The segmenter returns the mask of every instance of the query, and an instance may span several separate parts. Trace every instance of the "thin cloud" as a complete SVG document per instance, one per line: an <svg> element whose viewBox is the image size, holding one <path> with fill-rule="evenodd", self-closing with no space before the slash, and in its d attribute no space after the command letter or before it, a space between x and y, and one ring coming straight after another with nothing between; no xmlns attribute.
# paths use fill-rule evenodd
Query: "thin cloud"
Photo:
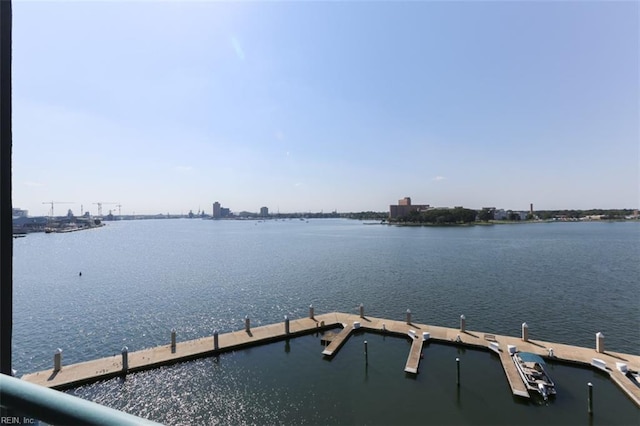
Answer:
<svg viewBox="0 0 640 426"><path fill-rule="evenodd" d="M432 179L435 181L442 181L446 179L444 176L437 176Z"/></svg>
<svg viewBox="0 0 640 426"><path fill-rule="evenodd" d="M231 39L231 43L234 50L237 56L240 60L244 60L245 59L245 55L241 45L238 39L234 36L232 36Z"/></svg>

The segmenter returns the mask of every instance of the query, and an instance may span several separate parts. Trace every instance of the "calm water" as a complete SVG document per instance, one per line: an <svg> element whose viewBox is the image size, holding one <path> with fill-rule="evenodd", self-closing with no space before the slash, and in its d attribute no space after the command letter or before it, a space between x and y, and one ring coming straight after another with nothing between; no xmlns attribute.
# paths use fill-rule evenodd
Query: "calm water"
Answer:
<svg viewBox="0 0 640 426"><path fill-rule="evenodd" d="M466 314L468 329L519 336L521 323L527 321L532 338L592 347L598 330L604 333L607 349L640 354L640 292L640 223L572 223L488 226L461 228L397 228L344 220L268 221L153 220L109 223L105 228L67 234L35 234L14 241L14 363L19 375L51 367L53 350L63 347L65 364L119 353L124 344L132 350L168 343L171 327L185 340L243 328L244 315L250 315L253 326L277 322L286 314L293 318L305 316L311 303L318 313L332 311L355 312L362 302L368 315L402 319L408 307L415 321L457 328L460 314ZM126 381L112 380L75 390L83 397L171 424L377 424L422 423L445 424L586 424L586 381L596 385L596 424L633 424L640 421L640 411L610 382L593 371L553 364L551 373L558 386L558 398L547 406L513 400L497 356L433 344L426 350L422 372L413 380L402 372L409 346L404 340L364 334L350 340L331 363L322 359L319 338L311 336L230 354L129 376ZM458 393L455 383L455 356L463 361L463 385ZM364 368L362 339L370 340L370 367Z"/></svg>

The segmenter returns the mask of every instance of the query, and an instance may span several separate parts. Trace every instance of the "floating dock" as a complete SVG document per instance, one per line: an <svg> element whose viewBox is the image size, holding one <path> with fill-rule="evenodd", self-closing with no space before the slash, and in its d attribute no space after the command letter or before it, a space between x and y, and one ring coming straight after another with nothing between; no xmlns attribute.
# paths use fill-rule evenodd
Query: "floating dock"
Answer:
<svg viewBox="0 0 640 426"><path fill-rule="evenodd" d="M412 339L412 343L410 351L404 371L408 373L417 374L422 352L423 340L417 336L410 335Z"/></svg>
<svg viewBox="0 0 640 426"><path fill-rule="evenodd" d="M331 357L335 354L345 342L354 330L355 328L347 326L343 323L343 329L336 335L332 339L329 345L323 350L322 354L326 356Z"/></svg>
<svg viewBox="0 0 640 426"><path fill-rule="evenodd" d="M528 391L523 381L518 372L514 362L513 363L512 355L506 350L502 350L498 352L498 353L509 384L513 395L525 398L529 398L530 396Z"/></svg>
<svg viewBox="0 0 640 426"><path fill-rule="evenodd" d="M611 378L636 405L640 407L640 386L617 368L617 364L625 364L629 370L640 371L640 356L608 351L599 352L594 349L536 340L477 332L415 323L334 312L253 328L249 328L247 319L246 329L183 342L178 342L128 353L70 365L61 364L59 369L51 369L24 375L23 380L50 388L64 389L175 363L211 356L230 351L284 340L304 335L322 332L340 327L342 331L332 336L331 341L321 353L326 357L333 357L355 330L407 337L413 341L405 369L408 373L417 374L424 342L430 340L494 351L498 354L513 395L527 398L529 395L515 367L508 350L509 345L516 346L518 350L535 353L547 359L597 368L608 374Z"/></svg>

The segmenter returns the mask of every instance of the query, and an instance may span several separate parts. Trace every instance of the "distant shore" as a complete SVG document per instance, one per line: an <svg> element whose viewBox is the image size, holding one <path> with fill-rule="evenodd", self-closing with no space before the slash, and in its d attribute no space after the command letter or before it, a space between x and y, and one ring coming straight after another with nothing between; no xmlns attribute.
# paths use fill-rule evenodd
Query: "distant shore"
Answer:
<svg viewBox="0 0 640 426"><path fill-rule="evenodd" d="M585 219L581 220L575 219L577 220L528 220L518 221L502 220L480 221L465 223L442 223L420 222L387 222L389 221L380 222L381 225L416 227L460 227L481 226L504 225L531 224L556 223L583 223L587 222L592 223L603 223L626 222L631 222L640 223L640 220L636 219ZM375 223L367 223L371 225Z"/></svg>

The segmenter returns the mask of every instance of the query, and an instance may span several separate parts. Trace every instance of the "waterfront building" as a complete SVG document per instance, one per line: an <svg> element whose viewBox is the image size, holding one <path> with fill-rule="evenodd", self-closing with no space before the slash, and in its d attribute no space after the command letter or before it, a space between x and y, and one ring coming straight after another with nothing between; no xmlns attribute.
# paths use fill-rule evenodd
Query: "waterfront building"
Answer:
<svg viewBox="0 0 640 426"><path fill-rule="evenodd" d="M389 214L389 219L395 219L407 216L414 211L423 211L428 209L431 207L428 205L412 205L410 197L405 197L399 200L397 205L390 205Z"/></svg>
<svg viewBox="0 0 640 426"><path fill-rule="evenodd" d="M261 207L260 210L260 216L263 217L267 217L269 214L268 207Z"/></svg>
<svg viewBox="0 0 640 426"><path fill-rule="evenodd" d="M481 220L493 220L495 219L496 207L491 206L493 207L482 207L479 213L480 219Z"/></svg>
<svg viewBox="0 0 640 426"><path fill-rule="evenodd" d="M503 209L498 209L494 210L494 220L503 220L507 219L508 215L508 213Z"/></svg>
<svg viewBox="0 0 640 426"><path fill-rule="evenodd" d="M14 218L27 217L28 215L28 210L25 210L17 208L12 208L12 217Z"/></svg>
<svg viewBox="0 0 640 426"><path fill-rule="evenodd" d="M213 203L213 213L212 217L215 219L217 219L221 218L221 206L219 202L217 201Z"/></svg>
<svg viewBox="0 0 640 426"><path fill-rule="evenodd" d="M39 232L43 231L49 222L49 218L44 216L38 217L34 217L23 216L19 217L14 217L12 221L14 233L35 232Z"/></svg>

